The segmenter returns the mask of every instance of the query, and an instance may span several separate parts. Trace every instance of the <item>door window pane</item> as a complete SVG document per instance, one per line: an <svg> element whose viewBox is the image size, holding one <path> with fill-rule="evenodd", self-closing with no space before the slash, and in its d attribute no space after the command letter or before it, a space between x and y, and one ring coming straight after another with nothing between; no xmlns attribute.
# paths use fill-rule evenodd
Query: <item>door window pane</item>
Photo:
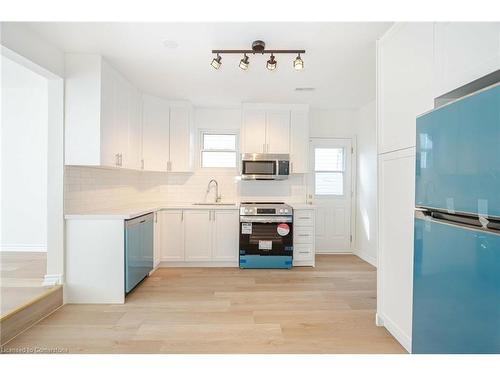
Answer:
<svg viewBox="0 0 500 375"><path fill-rule="evenodd" d="M343 195L343 172L315 172L315 195Z"/></svg>
<svg viewBox="0 0 500 375"><path fill-rule="evenodd" d="M343 148L315 148L315 171L344 171L344 152Z"/></svg>

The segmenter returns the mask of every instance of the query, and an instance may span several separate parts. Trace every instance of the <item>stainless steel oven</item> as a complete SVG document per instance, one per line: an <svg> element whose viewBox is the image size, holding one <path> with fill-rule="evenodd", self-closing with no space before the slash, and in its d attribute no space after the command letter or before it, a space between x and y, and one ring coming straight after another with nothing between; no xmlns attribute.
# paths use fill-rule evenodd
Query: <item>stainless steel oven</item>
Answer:
<svg viewBox="0 0 500 375"><path fill-rule="evenodd" d="M281 202L243 202L240 207L240 231L239 250L240 248L239 260L240 268L291 268L293 263L293 209L289 206Z"/></svg>
<svg viewBox="0 0 500 375"><path fill-rule="evenodd" d="M241 176L243 180L280 180L287 179L289 175L289 154L255 154L247 153L242 155L241 172Z"/></svg>

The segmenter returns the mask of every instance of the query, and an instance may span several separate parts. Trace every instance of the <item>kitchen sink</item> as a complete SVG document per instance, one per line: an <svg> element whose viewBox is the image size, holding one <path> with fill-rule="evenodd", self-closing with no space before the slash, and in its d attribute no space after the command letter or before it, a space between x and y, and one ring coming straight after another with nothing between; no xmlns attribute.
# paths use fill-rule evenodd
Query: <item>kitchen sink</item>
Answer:
<svg viewBox="0 0 500 375"><path fill-rule="evenodd" d="M236 206L236 203L216 203L200 202L196 202L198 203L193 203L193 205L202 206Z"/></svg>

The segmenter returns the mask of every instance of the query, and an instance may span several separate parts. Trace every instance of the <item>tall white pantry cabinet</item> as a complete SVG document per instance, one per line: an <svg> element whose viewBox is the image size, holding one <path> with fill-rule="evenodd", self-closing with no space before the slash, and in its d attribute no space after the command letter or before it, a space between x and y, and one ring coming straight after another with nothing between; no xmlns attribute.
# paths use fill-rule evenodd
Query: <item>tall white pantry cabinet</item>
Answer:
<svg viewBox="0 0 500 375"><path fill-rule="evenodd" d="M500 68L500 23L396 23L377 43L377 111L379 239L378 245L377 294L377 324L385 326L407 350L411 351L413 257L413 215L415 188L415 177L416 117L434 108L434 98L444 94Z"/></svg>

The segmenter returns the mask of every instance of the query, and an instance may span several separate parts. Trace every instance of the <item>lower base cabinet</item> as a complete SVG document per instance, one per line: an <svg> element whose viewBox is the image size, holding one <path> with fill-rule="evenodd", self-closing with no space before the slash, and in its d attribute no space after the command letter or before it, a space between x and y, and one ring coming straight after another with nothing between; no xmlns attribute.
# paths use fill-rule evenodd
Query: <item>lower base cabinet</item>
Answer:
<svg viewBox="0 0 500 375"><path fill-rule="evenodd" d="M161 260L171 264L184 262L189 263L201 262L205 263L230 262L237 264L239 251L238 247L239 241L239 212L235 210L163 210L159 216L160 224Z"/></svg>
<svg viewBox="0 0 500 375"><path fill-rule="evenodd" d="M295 266L315 266L315 232L314 225L315 211L312 209L294 209L294 241L293 264Z"/></svg>

